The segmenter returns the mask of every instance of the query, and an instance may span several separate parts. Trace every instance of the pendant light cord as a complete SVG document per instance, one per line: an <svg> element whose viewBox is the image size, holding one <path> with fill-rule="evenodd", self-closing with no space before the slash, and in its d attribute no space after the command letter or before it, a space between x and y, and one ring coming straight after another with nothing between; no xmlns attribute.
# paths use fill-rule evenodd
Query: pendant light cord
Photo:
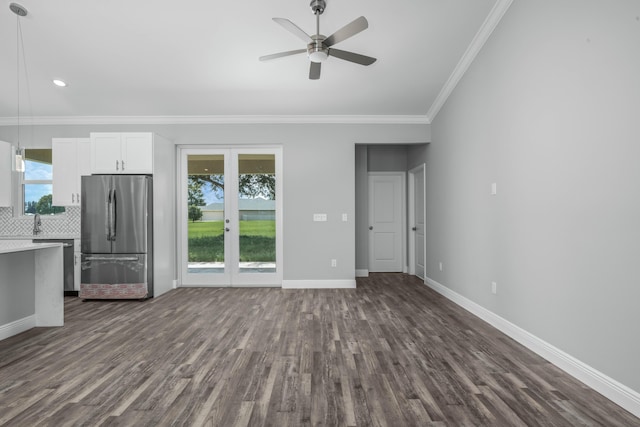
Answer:
<svg viewBox="0 0 640 427"><path fill-rule="evenodd" d="M16 27L17 31L16 36L17 39L16 44L16 54L17 76L17 86L18 126L18 149L20 150L21 135L20 104L20 52L22 52L22 60L25 78L29 115L32 116L31 97L29 81L27 64L24 46L24 42L23 37L20 20L20 15L16 14L17 23ZM31 139L33 139L33 121L32 119L30 126Z"/></svg>
<svg viewBox="0 0 640 427"><path fill-rule="evenodd" d="M16 13L16 65L17 69L16 73L17 81L17 123L18 128L17 130L18 150L21 154L20 145L21 136L20 115L20 48L21 32L20 17Z"/></svg>

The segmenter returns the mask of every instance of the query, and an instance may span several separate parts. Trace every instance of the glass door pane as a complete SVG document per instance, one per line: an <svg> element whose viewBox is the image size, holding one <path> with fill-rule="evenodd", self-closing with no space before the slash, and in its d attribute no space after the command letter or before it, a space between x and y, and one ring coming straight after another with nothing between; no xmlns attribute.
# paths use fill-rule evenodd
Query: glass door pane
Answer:
<svg viewBox="0 0 640 427"><path fill-rule="evenodd" d="M238 169L237 184L237 216L239 227L239 237L238 245L239 253L237 266L239 273L275 273L276 266L276 171L274 154L238 154L237 161Z"/></svg>
<svg viewBox="0 0 640 427"><path fill-rule="evenodd" d="M201 275L220 274L225 274L225 161L224 154L189 154L187 158L187 214L187 248L188 252L187 269L187 274Z"/></svg>

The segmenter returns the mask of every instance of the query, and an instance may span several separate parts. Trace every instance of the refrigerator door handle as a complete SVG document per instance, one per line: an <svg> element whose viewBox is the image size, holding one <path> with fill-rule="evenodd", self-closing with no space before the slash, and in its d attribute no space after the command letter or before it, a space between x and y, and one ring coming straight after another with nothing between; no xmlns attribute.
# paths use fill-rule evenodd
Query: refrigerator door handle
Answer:
<svg viewBox="0 0 640 427"><path fill-rule="evenodd" d="M112 218L111 231L112 241L116 241L117 221L117 201L116 190L114 189L111 191L113 192L112 201Z"/></svg>
<svg viewBox="0 0 640 427"><path fill-rule="evenodd" d="M121 257L110 257L92 256L88 256L84 258L87 261L106 261L113 262L134 261L139 261L139 257L137 256Z"/></svg>
<svg viewBox="0 0 640 427"><path fill-rule="evenodd" d="M106 208L106 219L107 221L105 225L106 228L107 240L110 241L112 240L111 228L112 216L112 191L114 190L109 189L108 194Z"/></svg>

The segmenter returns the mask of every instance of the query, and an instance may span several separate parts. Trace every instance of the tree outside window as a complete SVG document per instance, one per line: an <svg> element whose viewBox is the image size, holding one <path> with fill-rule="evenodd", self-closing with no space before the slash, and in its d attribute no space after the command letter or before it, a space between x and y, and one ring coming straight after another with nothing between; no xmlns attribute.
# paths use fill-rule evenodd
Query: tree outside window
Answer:
<svg viewBox="0 0 640 427"><path fill-rule="evenodd" d="M25 149L25 170L23 174L21 187L22 193L22 213L25 215L32 215L37 213L43 215L53 215L65 212L65 208L60 206L53 206L52 201L52 174L53 174L51 149Z"/></svg>

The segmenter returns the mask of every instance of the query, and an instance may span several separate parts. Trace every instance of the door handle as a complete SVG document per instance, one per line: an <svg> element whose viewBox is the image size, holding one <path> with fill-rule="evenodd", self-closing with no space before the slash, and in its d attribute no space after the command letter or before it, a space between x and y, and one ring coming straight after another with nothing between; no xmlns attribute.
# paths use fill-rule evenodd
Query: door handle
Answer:
<svg viewBox="0 0 640 427"><path fill-rule="evenodd" d="M412 231L416 231L417 229L418 228L414 226L413 228L412 226Z"/></svg>
<svg viewBox="0 0 640 427"><path fill-rule="evenodd" d="M225 229L226 232L229 232L230 230L227 226Z"/></svg>
<svg viewBox="0 0 640 427"><path fill-rule="evenodd" d="M116 160L116 171L120 170L119 169L119 162L120 161Z"/></svg>
<svg viewBox="0 0 640 427"><path fill-rule="evenodd" d="M112 207L111 224L111 233L112 241L116 241L117 223L117 201L116 190L114 189L111 191L113 192L112 199L112 204L111 209Z"/></svg>
<svg viewBox="0 0 640 427"><path fill-rule="evenodd" d="M76 194L72 193L72 203L75 203L75 195Z"/></svg>
<svg viewBox="0 0 640 427"><path fill-rule="evenodd" d="M369 226L369 230L373 230L373 226Z"/></svg>
<svg viewBox="0 0 640 427"><path fill-rule="evenodd" d="M121 160L121 168L123 172L125 169L125 164L124 160Z"/></svg>
<svg viewBox="0 0 640 427"><path fill-rule="evenodd" d="M112 220L111 219L113 211L112 210L112 189L109 189L108 194L106 209L105 218L106 216L106 220L105 229L106 227L107 240L110 241L112 240L112 233L111 224Z"/></svg>

